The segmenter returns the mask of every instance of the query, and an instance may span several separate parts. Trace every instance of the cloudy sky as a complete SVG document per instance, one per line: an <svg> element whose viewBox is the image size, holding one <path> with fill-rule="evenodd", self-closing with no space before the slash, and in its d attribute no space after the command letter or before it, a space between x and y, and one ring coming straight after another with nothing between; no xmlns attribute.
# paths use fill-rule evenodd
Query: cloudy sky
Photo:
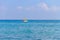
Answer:
<svg viewBox="0 0 60 40"><path fill-rule="evenodd" d="M0 0L0 19L21 19L25 18L30 19L40 19L38 20L42 19L41 20L43 19L46 20L44 19L53 20L55 19L56 20L60 20L60 0Z"/></svg>

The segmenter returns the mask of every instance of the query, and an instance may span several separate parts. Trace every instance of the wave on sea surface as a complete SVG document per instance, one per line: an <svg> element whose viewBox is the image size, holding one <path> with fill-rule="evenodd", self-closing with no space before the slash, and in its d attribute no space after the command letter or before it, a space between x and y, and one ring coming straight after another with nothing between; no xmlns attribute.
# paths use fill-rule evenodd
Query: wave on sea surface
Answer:
<svg viewBox="0 0 60 40"><path fill-rule="evenodd" d="M54 20L28 20L28 22L26 23L23 22L23 20L0 20L0 40L60 40L60 21L58 20L52 21Z"/></svg>

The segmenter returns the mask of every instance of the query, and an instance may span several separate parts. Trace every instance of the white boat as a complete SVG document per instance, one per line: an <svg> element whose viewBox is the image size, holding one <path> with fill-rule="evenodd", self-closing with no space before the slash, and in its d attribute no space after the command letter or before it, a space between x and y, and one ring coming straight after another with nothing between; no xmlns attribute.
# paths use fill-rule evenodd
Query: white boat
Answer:
<svg viewBox="0 0 60 40"><path fill-rule="evenodd" d="M29 21L25 18L24 17L24 22L28 22Z"/></svg>

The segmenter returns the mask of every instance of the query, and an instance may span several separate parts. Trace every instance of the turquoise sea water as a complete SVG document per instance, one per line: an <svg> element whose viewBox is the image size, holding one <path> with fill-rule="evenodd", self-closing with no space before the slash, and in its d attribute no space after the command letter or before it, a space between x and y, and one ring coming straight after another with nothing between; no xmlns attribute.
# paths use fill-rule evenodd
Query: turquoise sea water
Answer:
<svg viewBox="0 0 60 40"><path fill-rule="evenodd" d="M0 20L0 40L60 40L60 20L28 20L28 22L24 23L24 21L22 20Z"/></svg>

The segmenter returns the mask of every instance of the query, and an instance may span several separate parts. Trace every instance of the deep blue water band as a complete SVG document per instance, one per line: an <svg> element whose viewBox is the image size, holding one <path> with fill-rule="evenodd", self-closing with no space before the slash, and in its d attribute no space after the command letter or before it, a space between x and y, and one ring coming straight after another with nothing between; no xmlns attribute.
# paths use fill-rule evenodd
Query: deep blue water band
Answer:
<svg viewBox="0 0 60 40"><path fill-rule="evenodd" d="M51 23L52 22L56 23L60 23L60 20L27 20L28 22L26 23ZM24 23L24 20L0 20L0 22L11 22L20 23Z"/></svg>

